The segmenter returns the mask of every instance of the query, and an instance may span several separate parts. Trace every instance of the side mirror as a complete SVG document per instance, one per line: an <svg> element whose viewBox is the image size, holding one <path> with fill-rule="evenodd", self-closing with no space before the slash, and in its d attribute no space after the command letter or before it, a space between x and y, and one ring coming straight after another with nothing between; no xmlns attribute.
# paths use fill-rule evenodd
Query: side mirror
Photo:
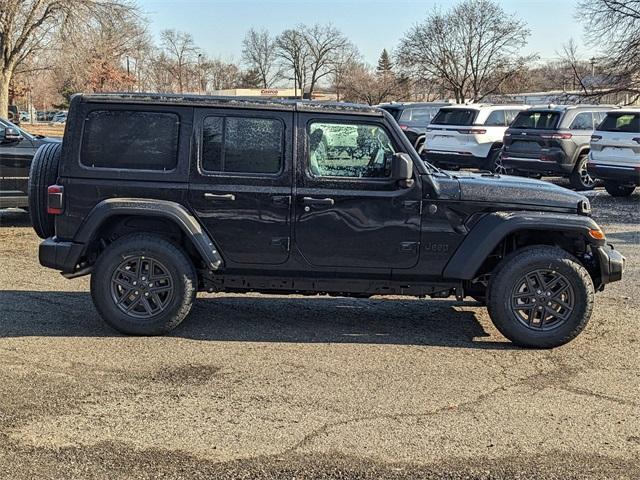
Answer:
<svg viewBox="0 0 640 480"><path fill-rule="evenodd" d="M404 184L405 187L410 187L413 182L412 178L413 176L413 163L409 155L405 153L397 153L392 156L391 173L391 178L395 181Z"/></svg>
<svg viewBox="0 0 640 480"><path fill-rule="evenodd" d="M22 135L20 133L17 129L10 127L6 127L4 132L4 136L3 141L6 143L10 143L19 141L23 139Z"/></svg>

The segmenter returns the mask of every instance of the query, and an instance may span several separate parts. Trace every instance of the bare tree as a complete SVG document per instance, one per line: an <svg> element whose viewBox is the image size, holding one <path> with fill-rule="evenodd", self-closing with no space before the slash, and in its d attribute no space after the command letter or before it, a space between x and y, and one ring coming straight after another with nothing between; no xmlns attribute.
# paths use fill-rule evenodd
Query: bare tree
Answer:
<svg viewBox="0 0 640 480"><path fill-rule="evenodd" d="M295 85L300 91L301 96L303 96L309 68L310 51L304 33L304 26L300 26L294 29L288 29L282 32L276 39L276 56L282 64L283 68L291 73Z"/></svg>
<svg viewBox="0 0 640 480"><path fill-rule="evenodd" d="M258 31L252 28L246 33L243 43L242 57L245 64L251 69L257 72L260 77L262 88L269 88L278 80L280 73L276 62L277 54L277 47L276 40L271 36L267 30L262 30Z"/></svg>
<svg viewBox="0 0 640 480"><path fill-rule="evenodd" d="M192 36L190 33L178 31L171 29L161 31L160 37L163 49L167 57L173 61L169 68L174 75L177 81L178 92L183 94L188 74L188 67L197 62L199 50L195 44Z"/></svg>
<svg viewBox="0 0 640 480"><path fill-rule="evenodd" d="M128 0L2 0L2 8L0 8L0 116L7 115L9 85L16 68L37 52L48 46L58 30L63 27L71 28L93 21L104 21L125 11L135 11L135 5Z"/></svg>
<svg viewBox="0 0 640 480"><path fill-rule="evenodd" d="M386 102L403 100L407 98L409 92L407 79L397 77L391 72L381 74L374 69L364 63L354 62L349 65L342 80L342 88L344 100L352 102L363 103L374 105Z"/></svg>
<svg viewBox="0 0 640 480"><path fill-rule="evenodd" d="M226 62L220 59L211 59L202 63L203 91L228 89L236 87L241 81L241 72L239 67L235 64L230 62Z"/></svg>
<svg viewBox="0 0 640 480"><path fill-rule="evenodd" d="M319 25L317 24L309 28L306 26L303 32L309 54L308 58L309 62L309 97L312 98L314 90L322 79L334 73L339 66L342 56L353 48L347 37L331 25Z"/></svg>
<svg viewBox="0 0 640 480"><path fill-rule="evenodd" d="M465 0L447 12L436 9L430 13L424 22L413 27L401 41L398 56L400 64L415 78L430 78L443 83L451 91L457 102L462 103L469 99L477 101L497 91L502 84L518 72L536 56L519 56L520 50L526 43L529 33L525 23L512 15L508 15L495 0Z"/></svg>
<svg viewBox="0 0 640 480"><path fill-rule="evenodd" d="M590 44L599 49L601 54L597 59L599 75L599 86L586 94L589 96L603 96L615 94L621 94L627 96L625 104L640 101L640 64L638 60L640 53L640 0L581 0L578 5L579 17L586 19L585 29L587 38Z"/></svg>

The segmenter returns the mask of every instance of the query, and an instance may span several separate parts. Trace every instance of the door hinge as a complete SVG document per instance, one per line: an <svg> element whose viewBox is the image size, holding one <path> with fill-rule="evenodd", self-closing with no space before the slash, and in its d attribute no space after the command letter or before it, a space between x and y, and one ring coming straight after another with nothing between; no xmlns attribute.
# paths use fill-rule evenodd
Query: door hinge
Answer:
<svg viewBox="0 0 640 480"><path fill-rule="evenodd" d="M271 246L274 247L279 247L283 250L287 252L289 252L290 248L290 238L288 237L272 237L271 242Z"/></svg>

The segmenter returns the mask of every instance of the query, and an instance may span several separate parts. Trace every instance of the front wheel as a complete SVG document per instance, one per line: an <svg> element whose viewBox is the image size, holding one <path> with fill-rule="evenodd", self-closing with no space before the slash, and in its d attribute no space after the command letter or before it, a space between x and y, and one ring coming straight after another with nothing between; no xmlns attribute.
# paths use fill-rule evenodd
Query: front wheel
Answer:
<svg viewBox="0 0 640 480"><path fill-rule="evenodd" d="M161 236L148 234L132 234L123 237L110 244L98 258L91 279L91 294L97 310L106 323L122 333L137 335L158 335L166 333L179 325L189 312L196 294L197 278L193 264L182 249Z"/></svg>
<svg viewBox="0 0 640 480"><path fill-rule="evenodd" d="M605 189L611 196L618 197L624 197L629 196L633 193L635 189L635 185L627 185L616 182L610 181L605 181L604 185Z"/></svg>
<svg viewBox="0 0 640 480"><path fill-rule="evenodd" d="M534 246L519 250L505 257L496 268L489 285L488 310L493 323L502 334L517 345L536 348L554 348L571 341L585 328L591 315L594 299L594 288L591 278L586 270L575 257L560 248L547 246Z"/></svg>
<svg viewBox="0 0 640 480"><path fill-rule="evenodd" d="M579 156L574 169L569 178L571 186L575 189L579 191L592 190L595 185L595 179L591 177L587 169L588 158L586 154Z"/></svg>

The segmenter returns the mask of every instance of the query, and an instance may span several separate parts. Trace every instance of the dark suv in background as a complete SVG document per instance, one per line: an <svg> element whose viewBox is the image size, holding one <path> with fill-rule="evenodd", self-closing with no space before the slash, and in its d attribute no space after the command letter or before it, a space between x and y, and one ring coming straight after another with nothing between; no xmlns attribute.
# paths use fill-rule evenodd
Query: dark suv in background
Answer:
<svg viewBox="0 0 640 480"><path fill-rule="evenodd" d="M41 145L49 143L59 143L60 139L32 135L8 121L0 118L0 208L24 208L28 206L28 180L30 167L33 156Z"/></svg>
<svg viewBox="0 0 640 480"><path fill-rule="evenodd" d="M579 105L567 106L551 105L543 108L535 107L519 113L505 133L501 158L503 167L517 174L542 175L559 175L568 177L573 188L580 190L588 190L594 187L595 181L589 174L587 168L590 138L594 130L604 118L607 112L617 107L607 106Z"/></svg>
<svg viewBox="0 0 640 480"><path fill-rule="evenodd" d="M439 102L425 102L421 103L391 103L378 105L379 107L387 111L391 114L411 143L417 149L421 146L416 144L420 137L424 134L427 127L431 121L442 107L451 105L449 103Z"/></svg>

